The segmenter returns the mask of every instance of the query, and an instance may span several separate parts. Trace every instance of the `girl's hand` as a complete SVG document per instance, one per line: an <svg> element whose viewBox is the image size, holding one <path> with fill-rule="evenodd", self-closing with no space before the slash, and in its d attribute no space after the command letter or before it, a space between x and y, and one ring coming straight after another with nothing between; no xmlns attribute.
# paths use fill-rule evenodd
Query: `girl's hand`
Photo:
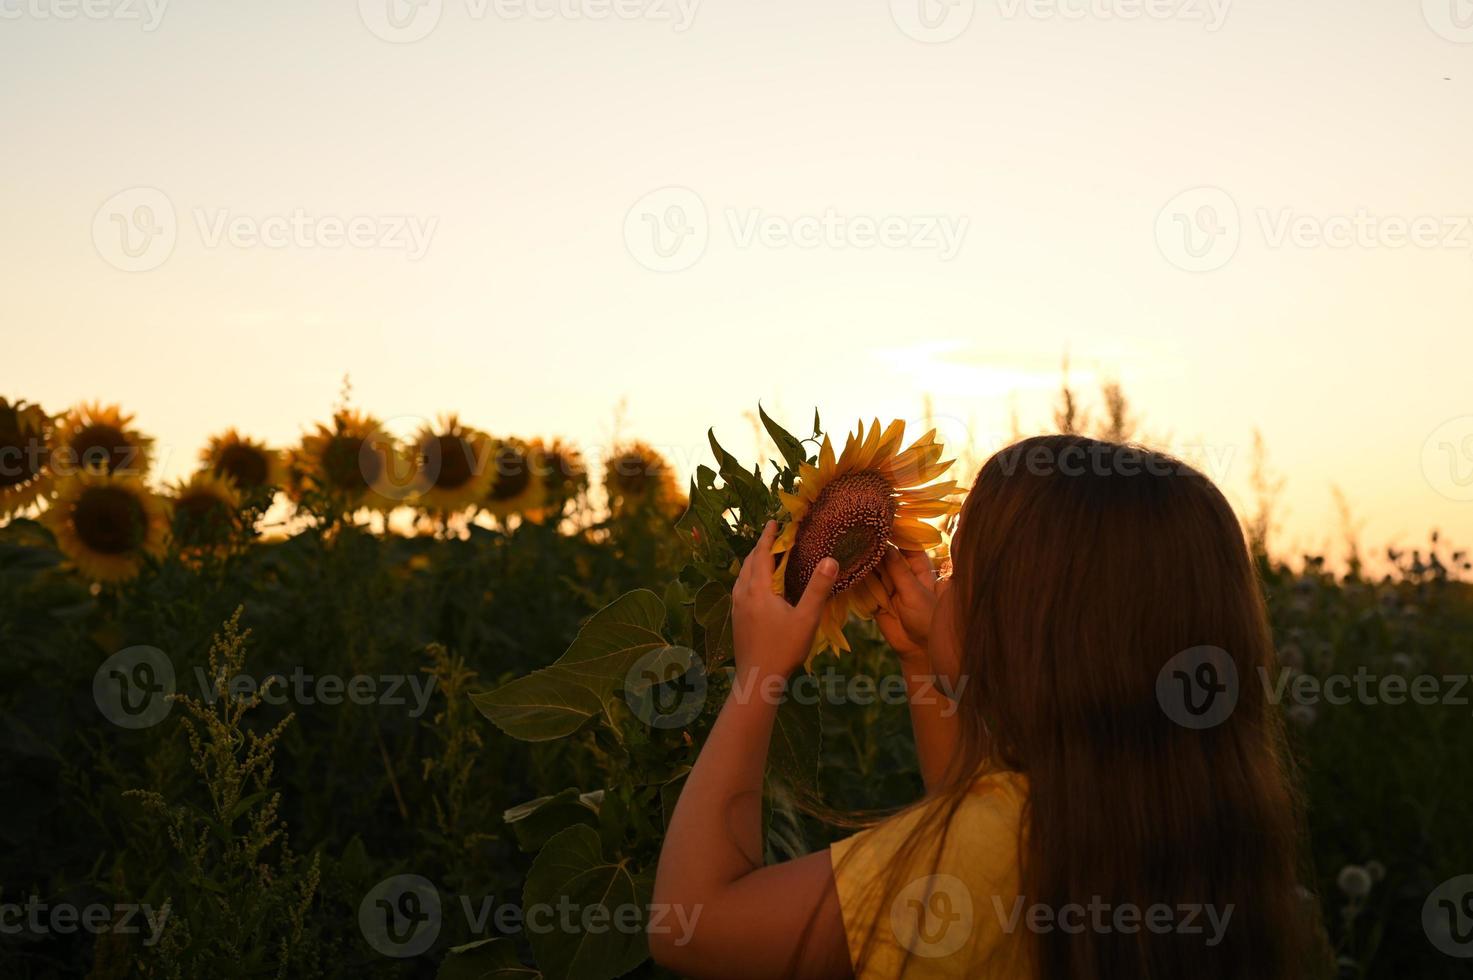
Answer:
<svg viewBox="0 0 1473 980"><path fill-rule="evenodd" d="M768 521L755 547L745 560L733 589L733 622L734 660L739 674L777 675L786 678L807 659L822 612L837 575L837 561L825 556L814 572L797 606L791 605L771 588L776 566L771 552L776 533L776 522Z"/></svg>
<svg viewBox="0 0 1473 980"><path fill-rule="evenodd" d="M927 660L930 628L935 607L940 594L940 587L930 560L922 551L901 551L890 545L877 572L890 598L889 608L882 607L876 611L875 620L882 634L899 655L904 664L913 665Z"/></svg>

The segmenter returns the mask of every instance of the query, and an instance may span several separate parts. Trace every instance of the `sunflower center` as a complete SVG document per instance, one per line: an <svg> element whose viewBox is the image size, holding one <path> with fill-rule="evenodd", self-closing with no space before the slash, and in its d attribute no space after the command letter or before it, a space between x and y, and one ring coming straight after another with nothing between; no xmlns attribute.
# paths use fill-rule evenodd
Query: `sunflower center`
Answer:
<svg viewBox="0 0 1473 980"><path fill-rule="evenodd" d="M17 427L6 426L0 429L0 487L7 488L22 486L35 477L44 465L46 450L40 438L32 433L22 431Z"/></svg>
<svg viewBox="0 0 1473 980"><path fill-rule="evenodd" d="M786 598L794 604L802 594L818 564L825 557L832 556L839 563L839 572L831 593L837 594L850 587L874 570L883 558L896 511L893 487L878 473L867 470L839 476L822 490L801 523L786 568L783 588Z"/></svg>
<svg viewBox="0 0 1473 980"><path fill-rule="evenodd" d="M365 439L351 436L332 436L323 453L323 469L329 483L338 489L359 493L369 489L378 483L383 473L383 460Z"/></svg>
<svg viewBox="0 0 1473 980"><path fill-rule="evenodd" d="M439 469L434 479L434 486L439 489L456 489L468 483L474 474L471 466L472 446L459 436L446 434L434 437L436 450L439 458Z"/></svg>
<svg viewBox="0 0 1473 980"><path fill-rule="evenodd" d="M269 465L266 456L258 450L250 446L236 443L226 446L220 453L215 468L217 475L227 476L234 480L238 488L251 489L264 485L268 477Z"/></svg>
<svg viewBox="0 0 1473 980"><path fill-rule="evenodd" d="M72 515L73 524L79 540L92 551L108 555L125 554L138 548L144 541L146 516L141 502L132 494L118 487L102 486L85 489L75 504Z"/></svg>
<svg viewBox="0 0 1473 980"><path fill-rule="evenodd" d="M96 422L83 428L72 438L70 447L76 455L79 465L84 468L99 468L111 473L132 463L137 451L120 428Z"/></svg>
<svg viewBox="0 0 1473 980"><path fill-rule="evenodd" d="M531 475L524 455L516 448L503 446L496 452L496 477L490 491L490 496L493 500L502 501L514 499L524 492L530 483Z"/></svg>

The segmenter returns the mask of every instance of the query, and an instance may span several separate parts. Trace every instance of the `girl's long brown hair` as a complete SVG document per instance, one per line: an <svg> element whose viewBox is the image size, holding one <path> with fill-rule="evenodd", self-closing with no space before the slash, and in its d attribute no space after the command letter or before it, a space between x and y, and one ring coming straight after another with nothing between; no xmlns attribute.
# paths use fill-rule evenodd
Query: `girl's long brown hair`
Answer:
<svg viewBox="0 0 1473 980"><path fill-rule="evenodd" d="M1240 525L1226 499L1207 478L1178 460L1152 451L1061 434L1027 439L998 452L984 465L962 510L952 548L954 575L947 600L967 682L960 692L961 746L947 785L926 802L924 820L906 850L940 849L954 816L979 774L1001 769L1024 773L1030 790L1019 830L1020 892L1026 902L1054 910L1101 900L1110 906L1209 905L1232 916L1216 945L1207 945L1213 933L1054 929L1021 935L1042 980L1117 978L1286 980L1307 976L1316 945L1298 883L1300 823L1279 712L1269 701L1259 670L1274 670L1272 644L1259 585ZM1157 698L1157 677L1176 654L1203 645L1228 651L1240 682L1233 712L1219 724L1197 730L1176 723ZM892 878L914 868L912 852L893 862ZM992 914L988 898L978 897L976 915Z"/></svg>

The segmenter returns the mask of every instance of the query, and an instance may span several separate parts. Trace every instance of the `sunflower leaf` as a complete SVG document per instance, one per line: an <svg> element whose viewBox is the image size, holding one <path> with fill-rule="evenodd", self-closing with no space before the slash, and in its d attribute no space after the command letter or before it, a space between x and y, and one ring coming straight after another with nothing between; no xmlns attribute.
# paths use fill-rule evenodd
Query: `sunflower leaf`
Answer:
<svg viewBox="0 0 1473 980"><path fill-rule="evenodd" d="M733 654L733 638L731 618L732 602L730 591L721 583L713 581L705 583L695 595L693 613L695 620L703 626L707 670L718 666Z"/></svg>
<svg viewBox="0 0 1473 980"><path fill-rule="evenodd" d="M599 809L588 794L580 793L576 787L569 787L556 794L535 799L506 810L502 819L511 826L523 852L536 852L553 836L575 823L597 826Z"/></svg>
<svg viewBox="0 0 1473 980"><path fill-rule="evenodd" d="M769 416L759 403L759 417L767 432L790 469L796 471L807 461L807 455L801 442Z"/></svg>
<svg viewBox="0 0 1473 980"><path fill-rule="evenodd" d="M574 825L551 837L531 865L523 891L524 905L529 909L558 909L570 904L584 913L582 921L591 921L590 910L600 905L605 913L597 918L606 923L623 922L627 909L638 909L642 920L652 892L652 880L649 874L635 874L623 860L615 864L605 859L598 833L589 826ZM644 929L579 929L530 930L529 937L538 965L550 980L608 980L625 974L649 956Z"/></svg>
<svg viewBox="0 0 1473 980"><path fill-rule="evenodd" d="M523 741L544 741L572 734L613 700L631 668L645 655L668 645L662 630L667 616L663 599L648 589L636 589L615 600L590 617L566 651L554 663L493 690L470 696L475 706L505 733Z"/></svg>
<svg viewBox="0 0 1473 980"><path fill-rule="evenodd" d="M713 428L708 433L708 440L718 464L719 473L726 485L734 490L740 503L742 522L753 528L760 528L772 513L772 498L766 486L720 445L715 436Z"/></svg>
<svg viewBox="0 0 1473 980"><path fill-rule="evenodd" d="M677 529L695 535L694 556L699 562L713 566L721 566L729 562L735 554L732 544L732 532L723 515L730 504L730 495L725 489L714 487L715 472L702 465L690 485L688 509L676 525Z"/></svg>

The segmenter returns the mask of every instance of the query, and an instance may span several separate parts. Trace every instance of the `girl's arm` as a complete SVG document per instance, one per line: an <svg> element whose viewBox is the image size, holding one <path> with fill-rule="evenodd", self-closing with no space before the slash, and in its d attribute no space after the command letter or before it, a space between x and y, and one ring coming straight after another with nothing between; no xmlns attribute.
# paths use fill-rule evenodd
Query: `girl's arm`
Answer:
<svg viewBox="0 0 1473 980"><path fill-rule="evenodd" d="M661 915L651 917L650 948L656 962L683 975L700 978L841 977L850 975L850 963L828 850L773 866L763 867L762 786L770 739L787 678L805 659L838 568L830 559L820 564L796 608L772 592L774 524L769 523L743 566L732 594L736 675L733 688L680 793L661 851L652 901Z"/></svg>
<svg viewBox="0 0 1473 980"><path fill-rule="evenodd" d="M929 654L930 623L941 591L929 559L922 552L901 552L891 546L878 572L889 596L889 607L876 610L876 622L885 638L897 652L904 675L919 764L925 788L929 794L945 783L952 760L956 757L958 737L957 705L943 690Z"/></svg>

